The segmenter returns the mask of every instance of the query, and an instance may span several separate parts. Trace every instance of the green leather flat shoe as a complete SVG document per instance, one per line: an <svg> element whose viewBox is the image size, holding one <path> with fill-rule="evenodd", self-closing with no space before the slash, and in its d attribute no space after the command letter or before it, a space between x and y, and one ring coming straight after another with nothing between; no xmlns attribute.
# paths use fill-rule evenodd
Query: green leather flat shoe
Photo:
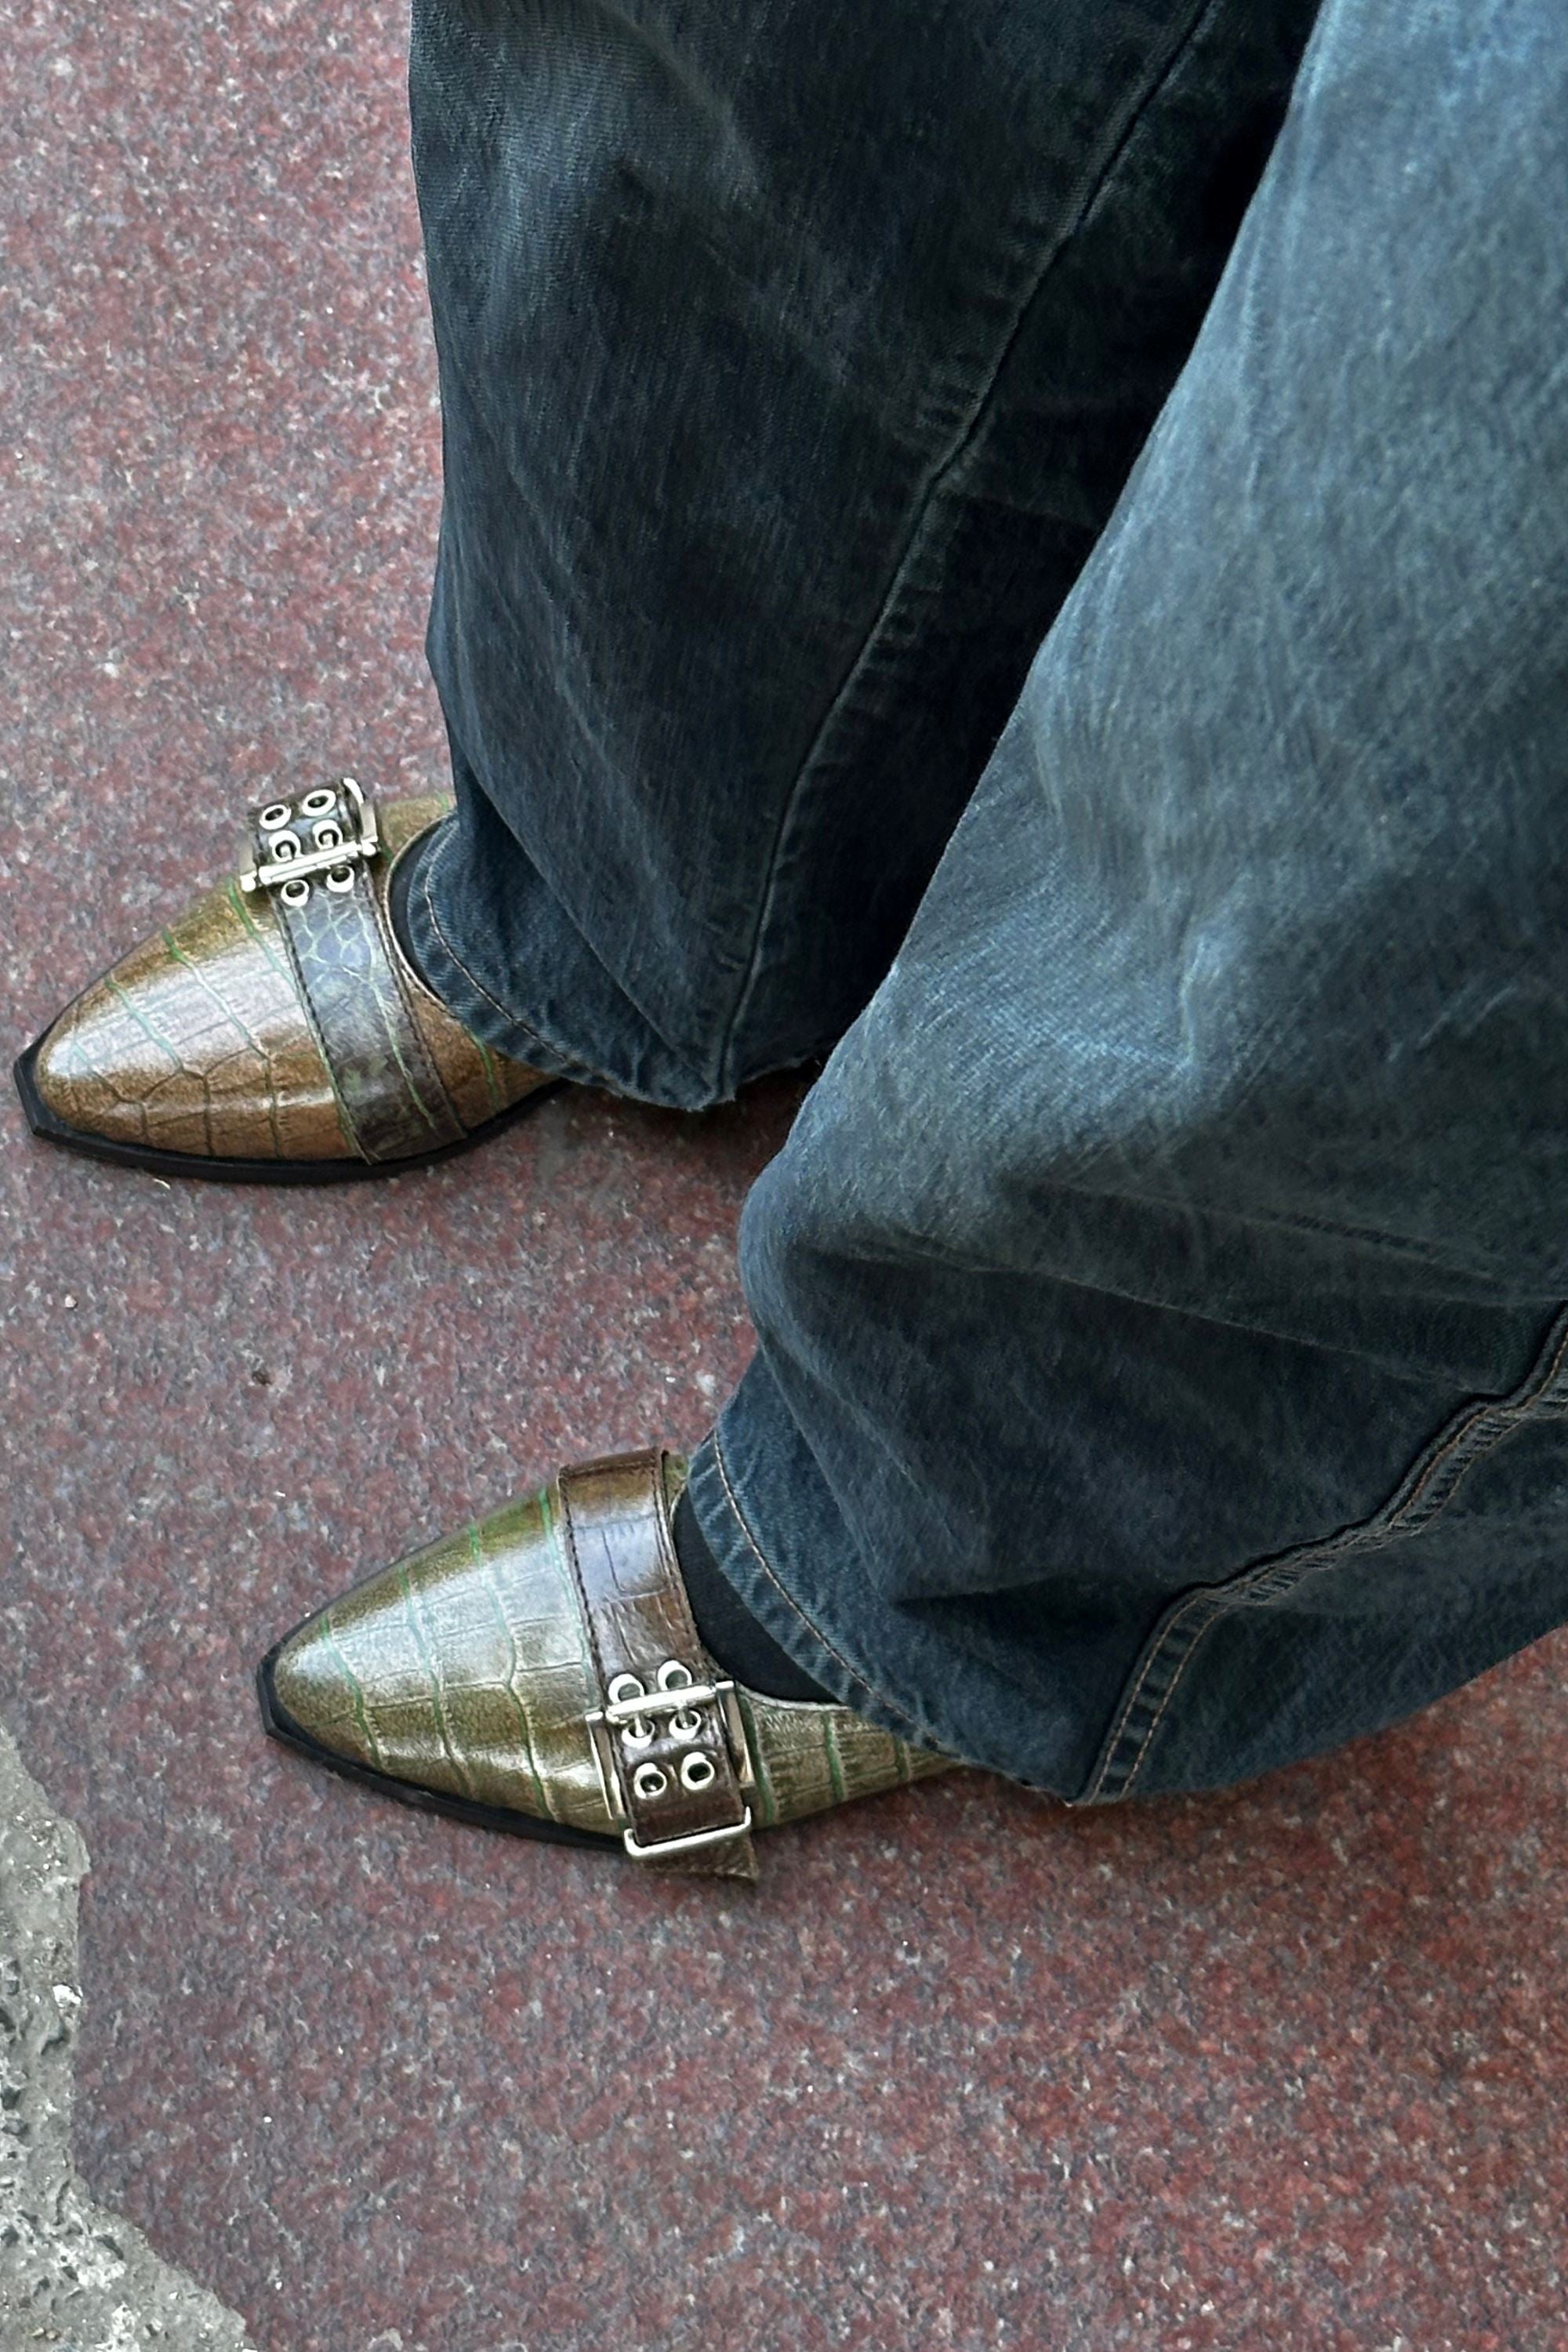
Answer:
<svg viewBox="0 0 1568 2352"><path fill-rule="evenodd" d="M670 1539L670 1515L686 1476L683 1463L653 1451L568 1470L543 1490L368 1579L306 1621L264 1659L258 1678L264 1722L272 1736L325 1768L403 1801L490 1828L621 1852L647 1867L753 1879L753 1832L953 1768L952 1759L916 1749L837 1705L775 1699L733 1683L701 1647Z"/></svg>
<svg viewBox="0 0 1568 2352"><path fill-rule="evenodd" d="M396 1172L471 1149L557 1083L494 1052L447 1013L402 953L386 911L394 867L451 804L438 796L373 805L353 778L341 777L252 811L247 859L240 869L198 897L75 998L16 1064L16 1080L34 1133L80 1153L164 1175L275 1183L321 1182Z"/></svg>

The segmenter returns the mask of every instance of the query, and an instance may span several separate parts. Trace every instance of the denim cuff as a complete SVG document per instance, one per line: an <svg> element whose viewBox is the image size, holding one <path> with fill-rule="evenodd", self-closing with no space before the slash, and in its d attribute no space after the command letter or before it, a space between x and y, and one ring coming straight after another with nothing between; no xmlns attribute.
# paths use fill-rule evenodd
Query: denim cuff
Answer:
<svg viewBox="0 0 1568 2352"><path fill-rule="evenodd" d="M410 866L405 904L409 942L417 971L451 1015L492 1048L547 1075L619 1091L611 1076L581 1055L549 1039L493 995L465 959L454 914L436 895L442 855L451 841L458 820L454 814L434 827L406 852Z"/></svg>
<svg viewBox="0 0 1568 2352"><path fill-rule="evenodd" d="M1003 1709L988 1739L983 1723L964 1721L966 1696L972 1714L984 1714L983 1692L994 1704L994 1682L961 1656L955 1667L952 1634L884 1600L864 1567L825 1481L808 1456L783 1397L760 1357L752 1364L718 1423L690 1458L689 1486L694 1512L716 1564L747 1611L805 1673L852 1711L913 1744L1024 1780L1034 1778L1016 1752L1016 1709Z"/></svg>

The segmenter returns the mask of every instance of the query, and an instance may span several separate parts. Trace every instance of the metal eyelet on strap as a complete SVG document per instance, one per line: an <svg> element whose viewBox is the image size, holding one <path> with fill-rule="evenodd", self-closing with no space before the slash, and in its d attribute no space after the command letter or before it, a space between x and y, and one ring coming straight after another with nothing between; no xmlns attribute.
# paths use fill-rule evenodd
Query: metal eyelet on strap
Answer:
<svg viewBox="0 0 1568 2352"><path fill-rule="evenodd" d="M353 890L357 870L377 856L381 847L374 810L353 778L343 775L334 787L319 787L305 794L297 805L282 800L262 809L257 821L262 854L255 866L239 876L240 888L247 893L276 888L287 905L296 908L309 902L313 877L322 876L328 891L341 895ZM293 826L310 823L312 847L307 848Z"/></svg>
<svg viewBox="0 0 1568 2352"><path fill-rule="evenodd" d="M694 1797L715 1786L721 1771L711 1748L696 1746L706 1730L730 1761L740 1790L748 1791L756 1784L750 1747L732 1680L701 1681L683 1661L668 1659L658 1668L651 1690L639 1675L622 1671L608 1680L605 1706L586 1717L606 1808L622 1833L626 1853L639 1859L659 1859L745 1837L753 1824L750 1804L742 1804L742 1819L708 1830L644 1842L636 1835L631 1800L648 1809L680 1792ZM687 1750L676 1768L646 1756L661 1730Z"/></svg>
<svg viewBox="0 0 1568 2352"><path fill-rule="evenodd" d="M633 1706L647 1696L645 1685L634 1675L623 1673L614 1676L609 1685L609 1696L612 1706L618 1709ZM641 1714L632 1713L629 1717L622 1717L622 1744L627 1750L637 1750L651 1746L655 1736L653 1726Z"/></svg>

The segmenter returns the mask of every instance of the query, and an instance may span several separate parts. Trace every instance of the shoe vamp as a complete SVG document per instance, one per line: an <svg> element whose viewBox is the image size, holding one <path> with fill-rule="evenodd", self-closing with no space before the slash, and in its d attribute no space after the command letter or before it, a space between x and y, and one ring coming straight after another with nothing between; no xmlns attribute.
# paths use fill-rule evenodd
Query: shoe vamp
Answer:
<svg viewBox="0 0 1568 2352"><path fill-rule="evenodd" d="M953 1767L948 1759L918 1750L846 1708L805 1702L782 1701L747 1691L742 1696L757 1770L760 1825L789 1822L858 1798L874 1795Z"/></svg>
<svg viewBox="0 0 1568 2352"><path fill-rule="evenodd" d="M385 1775L447 1795L606 1833L610 1825L584 1718L599 1699L582 1616L542 1497L531 1497L438 1542L362 1584L326 1609L286 1645L274 1673L278 1696L288 1711L324 1745Z"/></svg>
<svg viewBox="0 0 1568 2352"><path fill-rule="evenodd" d="M249 1159L340 1157L347 1148L330 1077L303 1013L284 944L267 902L246 903L235 881L208 892L165 929L145 940L79 995L57 1024L39 1056L38 1084L52 1110L73 1127L165 1150Z"/></svg>

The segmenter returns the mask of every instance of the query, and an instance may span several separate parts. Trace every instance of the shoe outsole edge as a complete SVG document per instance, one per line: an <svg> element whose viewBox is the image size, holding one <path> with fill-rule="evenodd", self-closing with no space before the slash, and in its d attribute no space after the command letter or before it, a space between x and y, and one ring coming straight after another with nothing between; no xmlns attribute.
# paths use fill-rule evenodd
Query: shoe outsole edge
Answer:
<svg viewBox="0 0 1568 2352"><path fill-rule="evenodd" d="M13 1076L30 1129L36 1137L89 1159L167 1178L215 1182L281 1185L319 1185L394 1177L456 1158L491 1139L567 1082L548 1077L516 1102L454 1142L391 1160L371 1162L353 1158L321 1160L228 1159L168 1151L98 1136L60 1120L45 1101L36 1080L37 1060L48 1033L30 1045L13 1065Z"/></svg>

